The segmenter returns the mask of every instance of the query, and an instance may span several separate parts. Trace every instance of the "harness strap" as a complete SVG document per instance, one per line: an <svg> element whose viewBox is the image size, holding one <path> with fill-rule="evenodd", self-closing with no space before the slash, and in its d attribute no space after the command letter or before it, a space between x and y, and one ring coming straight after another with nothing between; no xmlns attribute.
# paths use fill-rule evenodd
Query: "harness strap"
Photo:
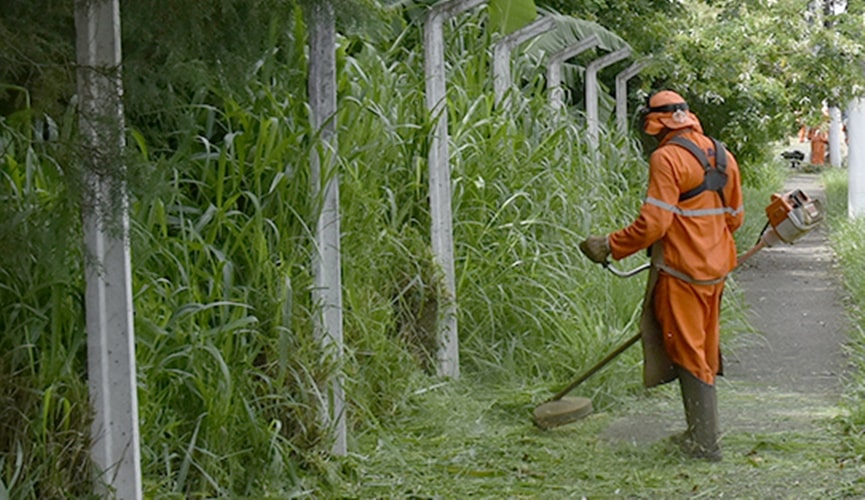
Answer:
<svg viewBox="0 0 865 500"><path fill-rule="evenodd" d="M704 151L691 141L681 136L673 136L667 144L673 144L681 147L689 151L700 163L707 174L712 168ZM715 151L715 169L722 174L726 174L727 161L725 149L722 143L710 137L713 143ZM680 194L679 201L684 201L698 195L707 189L707 185L705 177L703 181L699 186ZM723 187L714 190L721 199L723 205L726 206L726 202L723 193Z"/></svg>

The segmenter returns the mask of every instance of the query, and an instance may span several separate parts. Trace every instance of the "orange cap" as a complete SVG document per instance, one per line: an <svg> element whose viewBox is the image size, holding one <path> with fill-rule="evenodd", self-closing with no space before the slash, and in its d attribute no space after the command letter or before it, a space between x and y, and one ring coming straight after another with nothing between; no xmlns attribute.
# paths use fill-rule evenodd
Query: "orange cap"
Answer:
<svg viewBox="0 0 865 500"><path fill-rule="evenodd" d="M665 128L672 130L676 130L690 127L702 132L702 128L697 116L688 110L688 106L683 97L674 91L664 90L652 95L649 100L643 126L646 133L653 136L658 134Z"/></svg>

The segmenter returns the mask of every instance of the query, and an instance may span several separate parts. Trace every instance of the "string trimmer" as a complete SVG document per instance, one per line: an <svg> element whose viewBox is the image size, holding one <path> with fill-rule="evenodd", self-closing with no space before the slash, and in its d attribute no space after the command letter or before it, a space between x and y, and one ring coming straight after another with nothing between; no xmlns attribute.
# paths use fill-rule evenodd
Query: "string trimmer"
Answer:
<svg viewBox="0 0 865 500"><path fill-rule="evenodd" d="M797 189L784 194L773 194L770 203L765 210L768 220L754 246L739 257L737 267L763 248L771 247L780 242L791 244L812 230L823 220L824 212L819 200L809 198L803 191ZM642 333L637 333L622 344L547 401L535 408L533 418L536 425L542 429L553 428L582 419L593 412L592 403L588 398L567 396L572 390L594 374L640 339ZM628 271L619 270L604 261L603 266L615 275L625 278L630 277L650 268L651 264L647 263Z"/></svg>

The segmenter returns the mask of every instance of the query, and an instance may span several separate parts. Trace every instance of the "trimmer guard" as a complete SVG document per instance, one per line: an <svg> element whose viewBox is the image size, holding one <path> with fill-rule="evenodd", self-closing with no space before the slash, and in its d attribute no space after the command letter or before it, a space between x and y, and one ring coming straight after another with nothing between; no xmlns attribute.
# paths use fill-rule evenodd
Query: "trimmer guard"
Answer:
<svg viewBox="0 0 865 500"><path fill-rule="evenodd" d="M591 414L593 410L591 400L583 397L573 397L567 396L558 400L550 401L540 405L533 411L533 418L536 425L540 428L545 430L567 424L583 418Z"/></svg>

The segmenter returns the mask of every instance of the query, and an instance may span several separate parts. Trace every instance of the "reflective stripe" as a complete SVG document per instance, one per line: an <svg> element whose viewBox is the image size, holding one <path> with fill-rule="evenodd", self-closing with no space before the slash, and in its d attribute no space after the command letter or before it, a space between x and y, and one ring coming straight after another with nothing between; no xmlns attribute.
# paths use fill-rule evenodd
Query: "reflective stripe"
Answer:
<svg viewBox="0 0 865 500"><path fill-rule="evenodd" d="M721 283L725 281L726 275L718 278L707 280L697 280L686 273L672 268L665 263L662 240L657 240L651 247L651 265L656 269L684 282L699 285L713 285Z"/></svg>
<svg viewBox="0 0 865 500"><path fill-rule="evenodd" d="M713 285L721 283L725 281L726 275L722 277L710 280L699 280L695 279L683 272L673 269L664 263L660 263L655 265L659 270L668 274L680 280L691 284L702 285Z"/></svg>
<svg viewBox="0 0 865 500"><path fill-rule="evenodd" d="M729 207L689 210L682 209L678 206L672 205L654 198L649 197L645 199L645 203L656 206L662 209L687 217L694 217L729 214L734 216L744 211L744 206L741 206L736 209Z"/></svg>
<svg viewBox="0 0 865 500"><path fill-rule="evenodd" d="M735 209L735 210L730 207L726 207L726 211L731 215L734 216L739 215L739 214L744 212L744 205L740 205L739 207Z"/></svg>

